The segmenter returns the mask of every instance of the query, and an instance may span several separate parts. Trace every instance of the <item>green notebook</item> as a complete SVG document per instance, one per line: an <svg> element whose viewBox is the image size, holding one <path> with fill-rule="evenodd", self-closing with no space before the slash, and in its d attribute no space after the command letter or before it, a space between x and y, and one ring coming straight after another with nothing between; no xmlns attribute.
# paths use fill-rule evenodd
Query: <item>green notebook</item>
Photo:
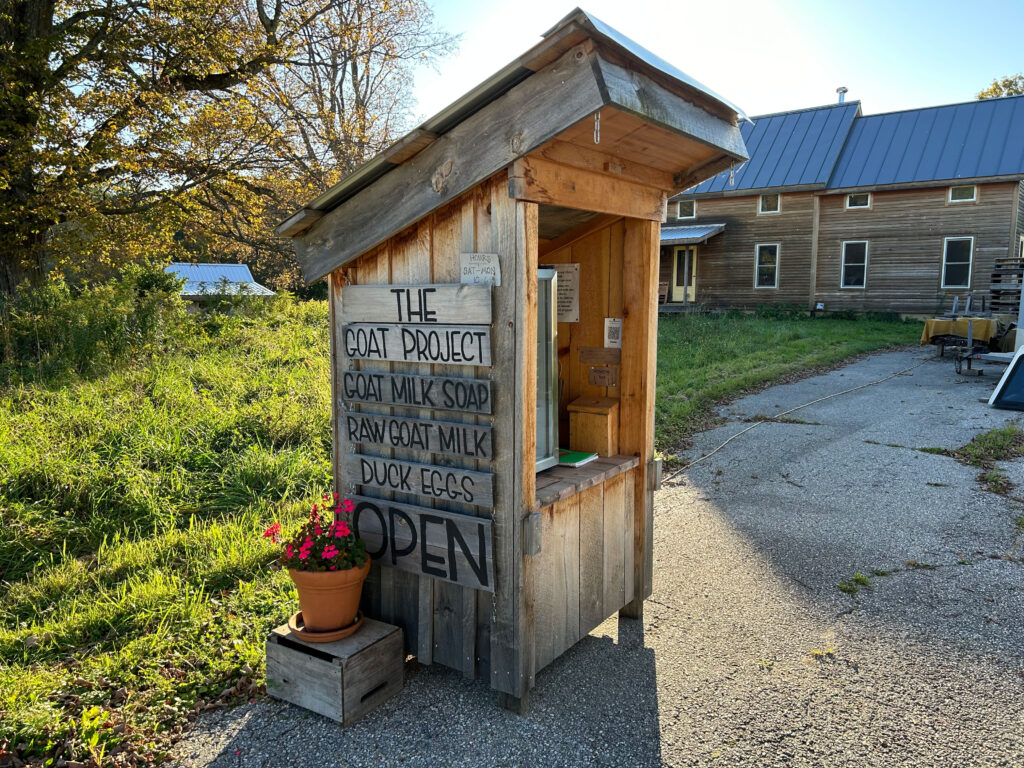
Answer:
<svg viewBox="0 0 1024 768"><path fill-rule="evenodd" d="M599 454L567 450L565 449L559 449L559 466L578 467L586 464L596 459Z"/></svg>

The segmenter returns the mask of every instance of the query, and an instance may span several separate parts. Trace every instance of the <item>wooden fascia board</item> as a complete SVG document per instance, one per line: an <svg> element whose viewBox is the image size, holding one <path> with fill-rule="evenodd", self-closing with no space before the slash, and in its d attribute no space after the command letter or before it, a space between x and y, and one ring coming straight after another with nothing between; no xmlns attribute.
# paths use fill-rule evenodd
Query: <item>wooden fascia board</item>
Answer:
<svg viewBox="0 0 1024 768"><path fill-rule="evenodd" d="M626 69L604 58L599 48L592 60L595 74L606 103L643 120L727 154L735 161L746 161L748 155L739 127L723 119L697 104L668 89L641 72Z"/></svg>
<svg viewBox="0 0 1024 768"><path fill-rule="evenodd" d="M361 255L432 211L459 196L510 163L603 106L600 90L583 46L577 46L563 55L556 63L541 70L434 141L430 145L327 214L315 226L295 239L297 257L308 284Z"/></svg>
<svg viewBox="0 0 1024 768"><path fill-rule="evenodd" d="M658 222L663 222L668 195L664 190L626 180L610 174L591 171L579 167L554 163L536 155L530 155L515 160L509 176L509 194L513 198L532 202Z"/></svg>
<svg viewBox="0 0 1024 768"><path fill-rule="evenodd" d="M281 237L294 237L309 229L323 216L323 212L307 208L303 208L296 212L274 229L274 235Z"/></svg>
<svg viewBox="0 0 1024 768"><path fill-rule="evenodd" d="M705 163L694 168L676 174L673 178L673 190L684 190L694 186L732 167L737 162L734 158L727 156L713 158Z"/></svg>

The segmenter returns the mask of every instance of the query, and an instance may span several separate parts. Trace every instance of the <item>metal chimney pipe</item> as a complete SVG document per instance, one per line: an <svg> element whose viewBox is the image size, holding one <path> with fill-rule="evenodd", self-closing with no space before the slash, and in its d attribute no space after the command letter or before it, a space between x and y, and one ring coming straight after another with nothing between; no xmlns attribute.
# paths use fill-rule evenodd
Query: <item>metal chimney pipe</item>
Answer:
<svg viewBox="0 0 1024 768"><path fill-rule="evenodd" d="M843 104L845 100L845 95L848 91L848 88L844 86L841 86L836 89L836 93L838 94L838 103Z"/></svg>

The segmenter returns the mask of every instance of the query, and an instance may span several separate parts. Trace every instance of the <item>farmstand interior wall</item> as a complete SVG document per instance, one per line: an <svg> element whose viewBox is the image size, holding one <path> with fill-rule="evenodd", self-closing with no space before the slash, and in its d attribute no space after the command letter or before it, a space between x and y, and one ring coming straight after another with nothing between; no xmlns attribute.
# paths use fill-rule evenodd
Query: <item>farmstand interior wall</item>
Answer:
<svg viewBox="0 0 1024 768"><path fill-rule="evenodd" d="M408 651L424 664L438 663L487 680L506 706L522 710L538 672L614 612L638 618L652 585L653 491L653 424L659 234L668 195L745 157L735 108L586 14L577 10L549 32L538 46L285 222L277 232L294 238L306 280L328 277L331 314L334 468L338 490L356 499L356 522L375 559L362 604L366 615L402 626ZM616 444L613 453L577 469L536 470L538 266L579 265L579 319L557 324L560 442L572 442L566 405L580 398L603 398ZM466 262L478 256L490 277L484 283L466 284ZM606 348L605 319L621 320L621 348Z"/></svg>

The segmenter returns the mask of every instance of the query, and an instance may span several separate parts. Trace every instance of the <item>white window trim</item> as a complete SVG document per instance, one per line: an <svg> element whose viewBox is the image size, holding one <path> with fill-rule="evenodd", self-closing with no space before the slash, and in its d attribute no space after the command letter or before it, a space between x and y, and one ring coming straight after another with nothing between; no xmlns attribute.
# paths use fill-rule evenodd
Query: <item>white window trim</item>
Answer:
<svg viewBox="0 0 1024 768"><path fill-rule="evenodd" d="M973 202L978 202L978 184L964 184L962 185L952 185L948 188L947 197L947 202L951 204L955 204ZM973 196L967 199L954 200L952 197L952 192L954 188L960 188L962 187L972 187L974 191Z"/></svg>
<svg viewBox="0 0 1024 768"><path fill-rule="evenodd" d="M758 215L778 215L781 211L781 201L782 197L781 194L776 194L778 205L777 209L773 211L763 211L762 206L763 199L766 195L762 194L758 196ZM776 193L768 193L772 195Z"/></svg>
<svg viewBox="0 0 1024 768"><path fill-rule="evenodd" d="M845 200L845 208L848 210L857 210L870 209L872 206L873 198L872 193L869 192L865 193L847 193ZM867 194L868 198L867 204L862 206L851 206L849 202L852 194ZM856 242L855 240L850 242Z"/></svg>
<svg viewBox="0 0 1024 768"><path fill-rule="evenodd" d="M842 241L841 248L841 260L840 285L841 289L850 290L866 290L867 276L870 246L868 240L853 240L851 241ZM846 286L845 281L846 251L847 244L863 243L865 247L864 258L864 284L857 286Z"/></svg>
<svg viewBox="0 0 1024 768"><path fill-rule="evenodd" d="M778 288L781 256L781 244L777 242L755 243L755 265L753 281L755 290L769 290ZM758 285L759 253L761 246L774 246L776 250L775 275L775 280L773 285Z"/></svg>
<svg viewBox="0 0 1024 768"><path fill-rule="evenodd" d="M692 220L697 218L697 203L696 199L691 201L677 201L676 218L680 220ZM685 202L693 202L693 215L687 216L683 216L681 206Z"/></svg>
<svg viewBox="0 0 1024 768"><path fill-rule="evenodd" d="M969 289L971 285L973 266L974 236L951 236L944 238L941 273L941 289ZM970 240L970 258L968 262L968 275L966 285L946 285L946 269L947 263L948 243L952 240Z"/></svg>

